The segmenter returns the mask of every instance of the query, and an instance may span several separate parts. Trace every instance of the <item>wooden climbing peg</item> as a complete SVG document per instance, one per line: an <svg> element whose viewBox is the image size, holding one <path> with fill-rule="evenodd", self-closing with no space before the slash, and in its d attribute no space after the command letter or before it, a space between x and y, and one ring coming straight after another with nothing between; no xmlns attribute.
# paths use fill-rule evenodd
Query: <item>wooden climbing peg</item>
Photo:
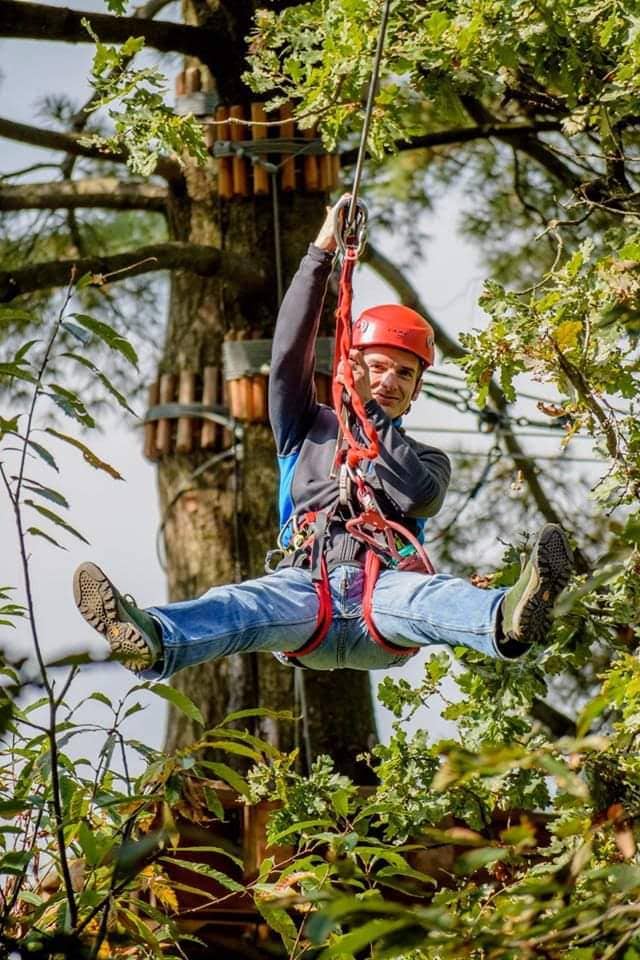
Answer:
<svg viewBox="0 0 640 960"><path fill-rule="evenodd" d="M280 109L280 137L284 139L293 139L295 134L295 127L293 119L293 113L291 105L285 104ZM296 179L295 170L295 158L291 156L282 161L281 172L281 189L284 191L291 191L295 189L295 183Z"/></svg>
<svg viewBox="0 0 640 960"><path fill-rule="evenodd" d="M318 157L314 155L304 154L303 171L304 189L312 192L318 190L320 186L320 179ZM304 130L304 137L308 140L312 140L316 138L316 132L315 128Z"/></svg>
<svg viewBox="0 0 640 960"><path fill-rule="evenodd" d="M332 157L327 154L323 154L318 158L319 170L319 184L321 189L327 191L331 190L333 186L333 170Z"/></svg>
<svg viewBox="0 0 640 960"><path fill-rule="evenodd" d="M266 155L257 155L256 161L253 165L253 178L254 194L259 195L268 194L270 188L269 179L269 175L261 161L268 159ZM263 139L267 138L266 115L263 103L251 103L252 139Z"/></svg>
<svg viewBox="0 0 640 960"><path fill-rule="evenodd" d="M173 420L167 418L163 418L157 421L156 446L159 455L164 455L170 453L171 449L172 429ZM171 373L165 373L160 376L159 399L160 404L166 404L174 402L175 396L176 376Z"/></svg>
<svg viewBox="0 0 640 960"><path fill-rule="evenodd" d="M232 171L233 195L245 197L249 195L248 180L247 162L244 157L234 155L232 158ZM230 137L231 141L236 142L242 141L245 137L245 126L241 123L230 123ZM229 112L229 116L230 120L245 120L243 105L235 105L230 107Z"/></svg>
<svg viewBox="0 0 640 960"><path fill-rule="evenodd" d="M218 192L220 197L224 199L230 199L233 195L232 162L230 157L219 157L217 161L218 165ZM215 128L216 134L215 139L222 141L228 141L230 138L230 133L228 121L229 112L227 107L223 106L219 106L216 110L215 117L216 123Z"/></svg>
<svg viewBox="0 0 640 960"><path fill-rule="evenodd" d="M159 457L156 444L157 421L150 421L144 425L144 456L150 460L155 460ZM158 404L159 398L159 383L156 381L150 385L148 392L148 408L150 409Z"/></svg>
<svg viewBox="0 0 640 960"><path fill-rule="evenodd" d="M195 423L194 418L186 416L178 418L176 437L176 453L187 453L192 451L193 447L193 438ZM190 404L195 402L195 374L187 370L180 371L178 391L178 402L181 404Z"/></svg>
<svg viewBox="0 0 640 960"><path fill-rule="evenodd" d="M190 66L185 71L185 93L188 94L200 91L202 86L200 68L197 66Z"/></svg>
<svg viewBox="0 0 640 960"><path fill-rule="evenodd" d="M252 389L252 419L256 422L266 422L268 417L267 406L267 376L259 374L251 377Z"/></svg>
<svg viewBox="0 0 640 960"><path fill-rule="evenodd" d="M208 406L222 406L221 399L220 371L218 367L206 366L203 372L202 403ZM215 448L220 441L221 431L220 427L213 421L204 419L202 423L200 440L201 448L206 449Z"/></svg>
<svg viewBox="0 0 640 960"><path fill-rule="evenodd" d="M335 189L338 185L340 183L341 169L340 157L339 154L331 154L332 168L332 188Z"/></svg>

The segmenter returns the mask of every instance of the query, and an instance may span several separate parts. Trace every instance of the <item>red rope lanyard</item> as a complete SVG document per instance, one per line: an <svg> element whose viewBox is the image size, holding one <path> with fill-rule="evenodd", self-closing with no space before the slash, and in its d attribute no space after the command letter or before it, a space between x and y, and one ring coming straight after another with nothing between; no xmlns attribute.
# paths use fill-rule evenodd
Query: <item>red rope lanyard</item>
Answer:
<svg viewBox="0 0 640 960"><path fill-rule="evenodd" d="M370 548L385 551L397 561L399 556L394 534L412 546L427 572L434 573L434 568L424 547L411 532L402 525L388 520L379 510L371 491L358 467L364 461L373 461L379 456L380 448L377 430L365 412L364 404L356 389L350 359L352 344L352 307L353 293L352 280L361 247L357 236L344 243L343 260L339 281L339 289L337 309L332 391L333 404L346 448L337 450L335 466L343 467L344 462L355 474L358 498L364 509L361 513L347 522L346 528L350 534ZM357 439L349 422L349 412L355 421L365 442ZM337 371L341 364L343 384L337 381ZM382 536L387 544L379 542Z"/></svg>
<svg viewBox="0 0 640 960"><path fill-rule="evenodd" d="M358 258L358 247L349 245L346 247L339 282L339 292L336 313L336 327L332 392L333 403L339 423L339 427L347 445L346 460L349 467L354 468L363 460L375 460L379 454L379 442L376 429L367 416L363 402L356 389L349 356L352 345L352 302L353 298L352 277ZM365 442L359 442L351 428L344 399L345 391L348 399L348 405L354 416ZM338 382L336 376L341 362L344 384Z"/></svg>

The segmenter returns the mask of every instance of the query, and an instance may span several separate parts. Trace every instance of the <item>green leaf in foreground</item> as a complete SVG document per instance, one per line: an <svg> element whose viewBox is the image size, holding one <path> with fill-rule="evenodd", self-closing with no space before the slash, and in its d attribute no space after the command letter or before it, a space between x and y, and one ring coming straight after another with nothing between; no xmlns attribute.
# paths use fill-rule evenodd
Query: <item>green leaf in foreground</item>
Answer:
<svg viewBox="0 0 640 960"><path fill-rule="evenodd" d="M106 376L88 359L73 353L64 353L62 356L76 361L88 369L102 384L105 388L125 410L135 417L137 417L136 413L129 405L124 395L117 390Z"/></svg>
<svg viewBox="0 0 640 960"><path fill-rule="evenodd" d="M138 363L138 358L135 350L131 344L115 330L107 324L92 317L82 314L71 314L77 322L90 331L108 346L118 352L128 360L133 366L137 367Z"/></svg>
<svg viewBox="0 0 640 960"><path fill-rule="evenodd" d="M204 768L212 773L217 778L225 782L240 794L248 795L249 789L247 782L241 775L226 764L220 762L206 761L199 761L199 766Z"/></svg>
<svg viewBox="0 0 640 960"><path fill-rule="evenodd" d="M495 862L506 859L509 855L509 850L505 848L495 848L487 847L468 851L458 858L455 865L455 871L459 874L465 874L472 873Z"/></svg>
<svg viewBox="0 0 640 960"><path fill-rule="evenodd" d="M388 934L393 933L407 926L410 922L409 918L395 919L377 918L369 921L355 930L339 937L332 946L325 950L320 955L319 960L329 960L329 958L351 956Z"/></svg>
<svg viewBox="0 0 640 960"><path fill-rule="evenodd" d="M165 684L154 684L147 687L151 692L172 704L175 707L192 720L203 725L205 723L203 715L199 709L187 695L173 687Z"/></svg>
<svg viewBox="0 0 640 960"><path fill-rule="evenodd" d="M26 532L31 535L40 537L46 540L53 545L61 549L66 550L67 548L60 544L52 537L48 534L43 531L39 528L32 526L28 528Z"/></svg>
<svg viewBox="0 0 640 960"><path fill-rule="evenodd" d="M51 488L45 486L38 481L27 478L23 481L23 487L33 493L43 497L62 507L69 508L69 503L63 495L57 491Z"/></svg>
<svg viewBox="0 0 640 960"><path fill-rule="evenodd" d="M89 545L90 542L78 531L57 514L53 511L40 505L29 499L24 502L39 513L77 538Z"/></svg>
<svg viewBox="0 0 640 960"><path fill-rule="evenodd" d="M52 428L46 428L46 432L67 443L73 446L81 452L84 460L96 469L102 470L114 478L120 480L124 479L117 469L108 463L100 459L86 444L75 438L60 432Z"/></svg>
<svg viewBox="0 0 640 960"><path fill-rule="evenodd" d="M0 438L4 435L10 433L15 434L18 430L18 423L19 417L17 414L14 418L6 419L0 416Z"/></svg>
<svg viewBox="0 0 640 960"><path fill-rule="evenodd" d="M27 442L29 446L40 458L57 472L59 472L59 469L54 458L47 448L46 448L37 442L31 439L30 438Z"/></svg>

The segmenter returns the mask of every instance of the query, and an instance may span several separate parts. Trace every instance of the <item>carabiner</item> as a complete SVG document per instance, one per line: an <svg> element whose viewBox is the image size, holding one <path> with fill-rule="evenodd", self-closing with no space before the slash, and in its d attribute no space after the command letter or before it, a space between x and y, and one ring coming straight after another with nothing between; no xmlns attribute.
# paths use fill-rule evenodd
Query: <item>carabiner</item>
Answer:
<svg viewBox="0 0 640 960"><path fill-rule="evenodd" d="M345 196L334 206L334 236L341 255L356 259L365 250L368 215L367 205L359 198L356 199L355 208L353 219L350 223L346 223L346 213L351 205L351 196Z"/></svg>

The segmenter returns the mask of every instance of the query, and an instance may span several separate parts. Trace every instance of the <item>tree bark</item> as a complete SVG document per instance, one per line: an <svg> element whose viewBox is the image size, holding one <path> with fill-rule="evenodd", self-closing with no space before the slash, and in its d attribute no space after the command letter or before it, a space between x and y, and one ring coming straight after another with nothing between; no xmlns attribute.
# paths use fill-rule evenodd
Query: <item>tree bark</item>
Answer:
<svg viewBox="0 0 640 960"><path fill-rule="evenodd" d="M99 208L123 210L134 209L161 212L166 211L167 193L166 188L152 184L121 181L114 177L88 177L83 179L40 183L27 183L19 185L0 185L0 211L7 211L31 209L56 209Z"/></svg>
<svg viewBox="0 0 640 960"><path fill-rule="evenodd" d="M0 136L9 139L39 147L61 151L77 156L83 156L93 159L126 164L128 156L124 153L109 153L97 146L92 146L81 142L81 136L32 126L0 117ZM171 181L182 182L182 170L178 161L167 157L160 157L153 173Z"/></svg>
<svg viewBox="0 0 640 960"><path fill-rule="evenodd" d="M541 121L537 123L506 123L496 122L442 130L395 142L394 149L400 152L422 149L429 149L442 146L466 143L476 140L518 138L534 138L541 132L558 131L562 128L560 121ZM358 148L341 152L340 157L341 165L346 167L355 164L358 154Z"/></svg>
<svg viewBox="0 0 640 960"><path fill-rule="evenodd" d="M122 253L101 257L89 257L41 262L13 270L0 271L0 303L8 303L20 295L67 284L74 268L78 278L87 273L93 274L92 284L99 286L139 275L166 269L182 270L187 275L209 276L215 273L229 277L236 277L240 273L244 276L247 292L255 292L259 287L260 279L255 272L249 259L241 261L230 252L221 253L219 249L201 244L174 241L161 244L153 244Z"/></svg>

